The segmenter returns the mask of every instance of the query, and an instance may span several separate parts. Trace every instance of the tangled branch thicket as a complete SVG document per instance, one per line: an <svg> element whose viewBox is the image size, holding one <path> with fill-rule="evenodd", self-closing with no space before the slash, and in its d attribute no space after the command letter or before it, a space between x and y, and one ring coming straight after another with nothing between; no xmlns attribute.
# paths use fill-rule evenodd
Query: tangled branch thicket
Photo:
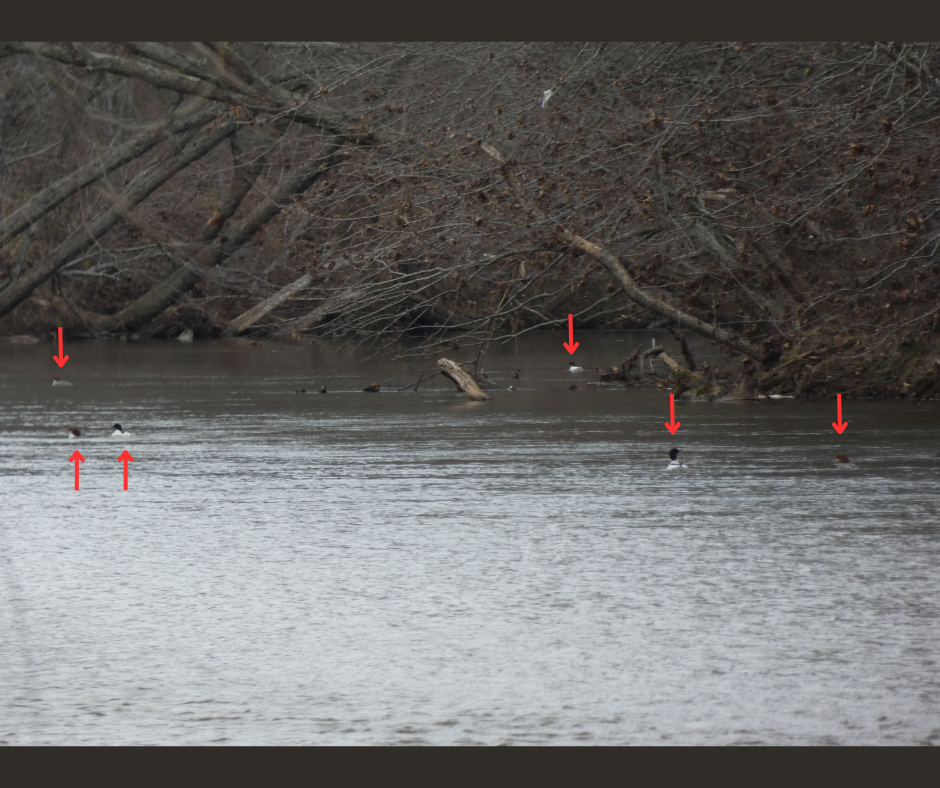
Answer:
<svg viewBox="0 0 940 788"><path fill-rule="evenodd" d="M581 327L680 326L750 359L744 371L764 393L936 396L940 391L938 123L940 118L940 55L935 44L290 44L0 44L0 332L15 333L63 325L74 335L137 333L169 337L187 326L204 335L247 332L356 338L382 345L420 334L429 346L445 336L465 344L495 341L566 321L571 312Z"/></svg>

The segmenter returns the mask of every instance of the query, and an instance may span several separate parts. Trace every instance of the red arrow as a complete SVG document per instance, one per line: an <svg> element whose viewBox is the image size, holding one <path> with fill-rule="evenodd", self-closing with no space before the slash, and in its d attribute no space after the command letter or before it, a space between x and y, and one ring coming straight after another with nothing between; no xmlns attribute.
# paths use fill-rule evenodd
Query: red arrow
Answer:
<svg viewBox="0 0 940 788"><path fill-rule="evenodd" d="M119 458L119 462L124 462L124 484L123 489L126 490L128 489L128 462L133 462L134 460L126 449Z"/></svg>
<svg viewBox="0 0 940 788"><path fill-rule="evenodd" d="M573 354L576 350L580 343L573 340L573 315L569 313L569 341L563 344L570 354Z"/></svg>
<svg viewBox="0 0 940 788"><path fill-rule="evenodd" d="M837 414L838 422L833 422L832 425L837 432L841 435L847 426L847 422L842 422L842 409L841 394L837 394Z"/></svg>
<svg viewBox="0 0 940 788"><path fill-rule="evenodd" d="M675 422L675 415L674 394L670 392L670 416L671 420L669 423L665 423L666 428L674 435L681 425L681 422Z"/></svg>
<svg viewBox="0 0 940 788"><path fill-rule="evenodd" d="M58 327L58 337L59 355L53 357L61 369L68 360L69 356L63 354L63 344L62 327Z"/></svg>
<svg viewBox="0 0 940 788"><path fill-rule="evenodd" d="M85 459L78 450L74 451L69 460L70 463L74 461L75 463L75 490L79 490L79 474L80 462L83 462Z"/></svg>

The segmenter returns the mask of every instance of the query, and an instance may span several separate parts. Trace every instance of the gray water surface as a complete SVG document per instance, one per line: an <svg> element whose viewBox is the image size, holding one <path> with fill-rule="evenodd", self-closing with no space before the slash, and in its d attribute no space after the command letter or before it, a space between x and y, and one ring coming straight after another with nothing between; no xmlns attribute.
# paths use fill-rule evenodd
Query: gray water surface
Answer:
<svg viewBox="0 0 940 788"><path fill-rule="evenodd" d="M0 345L0 740L10 744L501 744L907 744L940 742L940 410L935 403L845 400L846 433L834 433L835 401L681 404L676 438L667 433L667 389L587 390L591 375L571 376L561 334L489 350L487 374L518 391L494 391L490 402L474 403L437 380L397 393L421 371L402 360L363 361L363 349L276 343L70 343L65 370L55 367L53 345ZM651 335L582 333L577 359L587 366L616 364ZM665 472L671 446L681 446L688 472ZM69 457L78 448L85 457L77 493ZM126 492L119 455L126 447L133 457ZM108 437L114 421L133 434L126 442ZM402 373L378 395L360 389ZM832 458L844 451L857 467L840 470ZM51 387L53 374L74 382L72 387ZM84 432L76 442L64 435L72 424ZM461 362L471 354L441 351Z"/></svg>

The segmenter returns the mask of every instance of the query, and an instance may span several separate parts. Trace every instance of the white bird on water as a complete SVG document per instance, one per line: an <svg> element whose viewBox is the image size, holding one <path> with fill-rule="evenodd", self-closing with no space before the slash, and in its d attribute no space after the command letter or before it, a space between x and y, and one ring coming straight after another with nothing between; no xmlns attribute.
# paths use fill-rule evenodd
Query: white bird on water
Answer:
<svg viewBox="0 0 940 788"><path fill-rule="evenodd" d="M111 426L114 428L114 432L111 435L112 438L121 437L131 437L131 433L127 432L123 430L120 424L115 423Z"/></svg>
<svg viewBox="0 0 940 788"><path fill-rule="evenodd" d="M57 377L54 377L52 386L72 386L73 384L67 381L61 380Z"/></svg>
<svg viewBox="0 0 940 788"><path fill-rule="evenodd" d="M569 372L574 373L579 373L584 371L583 367L579 366L572 361L569 366Z"/></svg>

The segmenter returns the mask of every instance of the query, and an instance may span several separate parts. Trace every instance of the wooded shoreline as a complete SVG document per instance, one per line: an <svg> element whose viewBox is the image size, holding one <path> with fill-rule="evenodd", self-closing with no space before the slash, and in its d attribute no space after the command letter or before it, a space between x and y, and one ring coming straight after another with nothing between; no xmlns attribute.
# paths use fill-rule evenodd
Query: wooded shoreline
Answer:
<svg viewBox="0 0 940 788"><path fill-rule="evenodd" d="M731 390L742 396L863 396L931 398L940 395L940 45L870 43L414 44L10 43L0 49L0 335L45 334L62 326L71 337L174 336L350 337L382 344L419 336L429 348L449 337L468 350L564 324L570 313L581 328L664 328L707 339L736 361L737 379L721 381L683 352L659 361L676 392ZM636 357L599 374L635 383Z"/></svg>

